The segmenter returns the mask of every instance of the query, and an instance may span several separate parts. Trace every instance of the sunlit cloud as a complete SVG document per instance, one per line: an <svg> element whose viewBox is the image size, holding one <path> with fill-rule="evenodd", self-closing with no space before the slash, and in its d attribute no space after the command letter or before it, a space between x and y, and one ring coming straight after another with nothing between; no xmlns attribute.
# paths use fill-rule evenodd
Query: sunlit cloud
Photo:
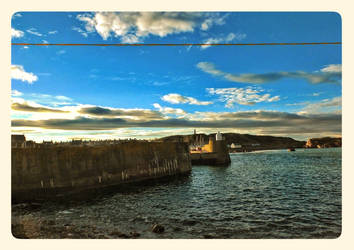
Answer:
<svg viewBox="0 0 354 250"><path fill-rule="evenodd" d="M11 109L13 110L31 112L39 112L56 113L67 113L70 111L58 110L60 109L55 109L43 107L35 107L30 105L26 103L14 103L11 105Z"/></svg>
<svg viewBox="0 0 354 250"><path fill-rule="evenodd" d="M162 97L161 98L162 100L173 104L184 104L201 105L209 105L213 103L214 102L208 101L200 101L192 97L183 96L179 94L173 93L165 95Z"/></svg>
<svg viewBox="0 0 354 250"><path fill-rule="evenodd" d="M183 116L187 113L185 111L179 108L163 107L159 104L158 103L154 103L153 106L156 108L162 113L166 115L172 115Z"/></svg>
<svg viewBox="0 0 354 250"><path fill-rule="evenodd" d="M292 114L286 115L282 114L275 118L276 114L272 114L271 119L267 118L266 112L260 120L257 114L243 114L244 118L211 120L206 121L196 120L190 120L182 118L171 118L162 120L140 121L136 121L128 119L114 118L96 118L76 117L72 119L56 119L36 120L16 119L12 120L12 127L37 127L47 129L76 130L107 130L121 128L135 128L139 127L156 128L213 128L217 129L232 128L240 130L253 130L266 128L276 130L277 128L282 129L283 133L290 133L302 131L302 133L309 133L314 131L319 132L341 133L341 114Z"/></svg>
<svg viewBox="0 0 354 250"><path fill-rule="evenodd" d="M38 80L38 77L32 73L30 72L26 72L23 66L19 65L11 65L11 77L12 79L21 80L21 81L30 83L30 84Z"/></svg>
<svg viewBox="0 0 354 250"><path fill-rule="evenodd" d="M25 102L32 103L30 102L35 103L39 105L46 106L54 107L58 106L69 105L73 104L73 102L71 98L64 96L58 95L56 96L47 94L35 93L22 93L19 95L15 89L13 92L12 90L12 99L11 97L12 102L18 102L22 103Z"/></svg>
<svg viewBox="0 0 354 250"><path fill-rule="evenodd" d="M206 30L215 25L223 25L228 14L222 15L215 13L178 12L122 12L118 13L110 12L99 12L95 13L87 13L77 15L77 19L85 25L85 31L79 27L72 28L86 37L89 33L97 32L105 41L112 36L120 38L123 43L135 43L142 42L145 37L152 36L164 37L168 35L189 32L193 32L196 28L200 28L202 30Z"/></svg>
<svg viewBox="0 0 354 250"><path fill-rule="evenodd" d="M340 96L329 99L324 99L318 102L306 103L306 105L302 110L301 112L304 113L320 113L327 112L340 111L341 113L342 101L342 97Z"/></svg>
<svg viewBox="0 0 354 250"><path fill-rule="evenodd" d="M303 136L313 134L326 134L341 135L341 113L335 112L320 113L302 112L293 113L274 111L259 110L253 111L223 112L198 112L188 113L184 110L168 107L164 107L157 103L152 104L156 110L142 109L126 109L96 106L79 104L54 108L22 99L21 95L13 90L12 119L12 130L23 131L35 138L50 138L57 140L67 140L71 138L89 138L93 139L104 138L110 139L115 138L128 138L133 137L146 138L166 136L178 133L188 134L194 128L206 132L214 132L218 130L242 133L274 134L286 136L292 135ZM341 102L340 97L327 100L323 100L317 105L323 108L338 106ZM37 96L48 98L60 98L60 96L37 94ZM253 94L258 91L250 89L248 94ZM119 129L121 134L116 133Z"/></svg>

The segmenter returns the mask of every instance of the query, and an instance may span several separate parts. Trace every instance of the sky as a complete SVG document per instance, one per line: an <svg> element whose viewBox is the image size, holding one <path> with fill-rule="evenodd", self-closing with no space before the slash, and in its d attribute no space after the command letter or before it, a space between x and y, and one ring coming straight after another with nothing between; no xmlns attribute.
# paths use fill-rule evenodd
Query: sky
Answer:
<svg viewBox="0 0 354 250"><path fill-rule="evenodd" d="M195 128L198 133L235 133L292 137L299 140L327 136L341 136L342 126L342 94L341 45L271 46L136 46L114 47L80 46L11 46L11 134L24 134L28 140L40 142L44 140L63 141L75 139L86 139L90 140L128 138L147 139L179 134L191 134ZM236 43L341 42L341 17L334 12L107 12L17 12L11 18L11 35L13 43L121 43L201 43L205 44Z"/></svg>

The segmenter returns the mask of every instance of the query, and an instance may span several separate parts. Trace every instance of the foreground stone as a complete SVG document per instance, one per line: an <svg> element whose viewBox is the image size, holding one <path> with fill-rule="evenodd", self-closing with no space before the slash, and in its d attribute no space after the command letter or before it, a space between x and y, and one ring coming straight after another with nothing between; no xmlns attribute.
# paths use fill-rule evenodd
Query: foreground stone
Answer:
<svg viewBox="0 0 354 250"><path fill-rule="evenodd" d="M157 233L162 233L166 230L165 229L162 225L158 224L154 224L152 227L152 232Z"/></svg>

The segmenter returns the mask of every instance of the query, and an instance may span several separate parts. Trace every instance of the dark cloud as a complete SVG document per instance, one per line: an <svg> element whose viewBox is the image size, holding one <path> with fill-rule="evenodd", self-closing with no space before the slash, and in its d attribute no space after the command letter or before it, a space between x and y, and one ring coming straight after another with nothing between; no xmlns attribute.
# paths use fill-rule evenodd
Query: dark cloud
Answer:
<svg viewBox="0 0 354 250"><path fill-rule="evenodd" d="M75 119L59 119L37 120L25 120L21 119L12 121L12 127L37 127L49 129L75 130L99 130L112 129L126 126L127 122L123 119L117 118L92 118L78 117Z"/></svg>
<svg viewBox="0 0 354 250"><path fill-rule="evenodd" d="M331 65L324 68L317 72L312 72L310 73L301 71L291 72L275 72L260 74L233 74L221 71L215 68L214 64L207 62L200 62L196 65L199 69L209 74L216 76L220 76L229 81L241 83L247 83L260 84L264 83L277 81L283 78L297 78L304 79L310 83L314 84L325 83L331 83L340 84L341 82L342 74L340 65Z"/></svg>
<svg viewBox="0 0 354 250"><path fill-rule="evenodd" d="M266 111L250 111L246 112L239 112L225 113L221 113L217 116L222 119L251 119L249 118L256 119L286 119L290 120L299 119L304 119L304 117L297 114L291 113L282 112Z"/></svg>
<svg viewBox="0 0 354 250"><path fill-rule="evenodd" d="M162 128L214 128L218 129L227 128L232 128L242 130L261 130L286 134L292 134L295 132L304 133L317 132L315 133L328 132L337 133L341 131L341 114L322 114L302 115L280 112L243 112L231 114L224 113L219 115L218 119L213 119L208 121L202 120L172 119L168 119L145 121L139 121L130 119L112 118L89 118L79 117L75 119L55 119L32 121L34 120L12 120L12 127L37 127L49 129L76 130L105 130L121 128L141 127Z"/></svg>
<svg viewBox="0 0 354 250"><path fill-rule="evenodd" d="M19 111L34 112L45 112L62 113L69 113L69 111L65 111L57 109L48 108L42 107L34 107L29 105L25 103L23 104L17 103L13 103L11 106L12 109L15 110Z"/></svg>
<svg viewBox="0 0 354 250"><path fill-rule="evenodd" d="M126 110L124 109L112 109L104 108L97 106L93 106L95 107L89 107L81 108L78 112L82 114L84 114L96 116L115 117L120 116L130 116L138 118L144 120L151 120L162 119L163 116L160 112L151 110L133 109Z"/></svg>

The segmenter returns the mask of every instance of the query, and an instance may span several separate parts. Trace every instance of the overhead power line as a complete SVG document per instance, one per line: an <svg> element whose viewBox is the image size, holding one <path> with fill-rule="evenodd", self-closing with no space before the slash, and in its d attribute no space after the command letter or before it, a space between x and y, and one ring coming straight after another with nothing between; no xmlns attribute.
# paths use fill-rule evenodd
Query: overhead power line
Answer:
<svg viewBox="0 0 354 250"><path fill-rule="evenodd" d="M175 46L268 46L301 45L341 45L341 42L298 42L294 43L218 43L214 44L198 43L137 43L133 44L121 43L109 43L111 44L103 43L47 43L13 43L10 45L21 46L119 46Z"/></svg>

